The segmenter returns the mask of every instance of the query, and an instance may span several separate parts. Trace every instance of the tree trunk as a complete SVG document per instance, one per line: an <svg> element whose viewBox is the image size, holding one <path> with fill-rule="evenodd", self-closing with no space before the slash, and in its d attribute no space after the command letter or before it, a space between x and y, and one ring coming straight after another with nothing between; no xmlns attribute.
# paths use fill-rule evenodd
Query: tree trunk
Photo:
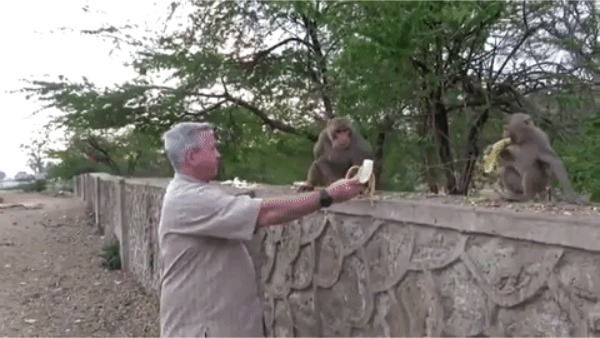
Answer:
<svg viewBox="0 0 600 338"><path fill-rule="evenodd" d="M423 175L423 179L430 193L439 194L439 161L436 154L435 148L428 147L426 139L431 134L431 121L430 114L423 114L421 123L419 124L418 133L422 140L426 140L420 142L420 148L422 151Z"/></svg>
<svg viewBox="0 0 600 338"><path fill-rule="evenodd" d="M432 100L430 101L433 115L434 129L439 159L440 159L446 181L447 194L457 194L456 179L454 175L454 166L449 135L449 127L446 107L441 100L441 90L437 89Z"/></svg>
<svg viewBox="0 0 600 338"><path fill-rule="evenodd" d="M480 154L477 144L481 130L489 118L489 109L485 109L478 117L473 125L470 127L466 142L464 158L465 158L465 164L461 172L459 180L458 193L464 195L468 194L474 171L477 160Z"/></svg>
<svg viewBox="0 0 600 338"><path fill-rule="evenodd" d="M383 169L382 161L383 157L383 149L385 141L386 135L386 131L380 130L377 135L374 150L374 173L376 178L378 178L376 182L376 188L377 190L381 189L382 180L381 180Z"/></svg>

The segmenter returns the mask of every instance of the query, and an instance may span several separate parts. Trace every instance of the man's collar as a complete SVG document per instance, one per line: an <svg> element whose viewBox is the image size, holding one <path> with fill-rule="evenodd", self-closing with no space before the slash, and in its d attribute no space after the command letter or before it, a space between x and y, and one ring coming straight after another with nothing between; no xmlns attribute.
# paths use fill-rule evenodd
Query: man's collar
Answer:
<svg viewBox="0 0 600 338"><path fill-rule="evenodd" d="M194 183L198 184L199 182L201 184L206 183L191 176L177 172L176 172L174 176L174 178L178 180L182 180L187 182Z"/></svg>

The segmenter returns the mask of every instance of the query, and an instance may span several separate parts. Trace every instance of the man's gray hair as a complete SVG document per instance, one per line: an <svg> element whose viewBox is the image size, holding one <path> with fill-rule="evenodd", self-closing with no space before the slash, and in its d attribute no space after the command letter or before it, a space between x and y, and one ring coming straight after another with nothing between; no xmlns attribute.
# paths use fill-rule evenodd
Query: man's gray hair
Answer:
<svg viewBox="0 0 600 338"><path fill-rule="evenodd" d="M164 150L167 157L171 163L175 171L178 171L183 163L185 154L189 149L200 148L203 146L202 142L197 134L202 131L214 130L214 126L210 123L190 122L181 122L172 126L171 129L163 134L164 146Z"/></svg>

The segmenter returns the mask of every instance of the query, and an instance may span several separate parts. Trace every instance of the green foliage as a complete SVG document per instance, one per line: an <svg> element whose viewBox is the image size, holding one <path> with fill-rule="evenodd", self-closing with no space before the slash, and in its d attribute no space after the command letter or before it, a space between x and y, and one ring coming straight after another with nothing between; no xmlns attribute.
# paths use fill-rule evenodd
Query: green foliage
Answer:
<svg viewBox="0 0 600 338"><path fill-rule="evenodd" d="M171 174L170 166L162 153L160 139L151 133L147 134L134 129L117 132L113 131L95 132L76 131L70 136L70 140L65 149L52 149L47 152L48 157L59 162L48 167L48 178L54 178L69 179L76 175L89 172L104 172L116 175L133 176L161 176Z"/></svg>
<svg viewBox="0 0 600 338"><path fill-rule="evenodd" d="M53 178L68 179L81 174L93 172L104 172L107 170L92 163L81 154L71 149L51 152L51 157L59 161L59 163L49 166L47 174L47 178Z"/></svg>
<svg viewBox="0 0 600 338"><path fill-rule="evenodd" d="M100 255L103 259L102 264L103 267L109 270L121 270L120 246L118 241L114 240L102 247L102 251Z"/></svg>
<svg viewBox="0 0 600 338"><path fill-rule="evenodd" d="M597 115L589 117L583 121L580 133L574 134L568 142L557 142L556 149L563 160L576 189L581 192L590 195L590 200L600 203L600 169L600 156L598 153L598 145L600 145L600 116Z"/></svg>
<svg viewBox="0 0 600 338"><path fill-rule="evenodd" d="M31 183L21 184L20 185L9 188L5 188L4 190L16 190L24 192L42 192L46 190L46 180L37 180Z"/></svg>
<svg viewBox="0 0 600 338"><path fill-rule="evenodd" d="M28 184L22 185L19 187L22 191L27 192L42 192L46 190L46 180L36 180L35 182Z"/></svg>
<svg viewBox="0 0 600 338"><path fill-rule="evenodd" d="M598 73L597 13L591 11L590 2L422 1L343 1L195 1L188 25L167 34L159 33L148 43L143 40L133 42L139 48L130 63L138 75L126 83L103 89L86 79L73 81L60 76L57 81L31 80L23 92L64 113L52 121L55 126L66 129L67 141L66 149L52 149L47 155L58 162L47 169L50 177L66 179L83 172L100 171L123 175L160 176L173 174L161 150L161 134L179 120L207 121L216 124L222 157L219 179L239 178L273 184L285 184L304 179L312 157L312 146L323 120L333 116L351 116L381 155L383 173L381 189L415 190L422 183L451 186L450 178L469 180L466 169L478 149L498 140L504 114L523 110L535 116L542 126L582 120L598 103L587 79ZM590 121L561 130L572 142L560 146L577 187L595 194L597 174L580 163L597 163L598 157L592 149L598 131ZM128 30L112 28L109 32L130 38ZM459 182L454 192L465 193L469 182ZM102 29L85 32L92 35L103 34L109 30ZM553 56L566 55L560 62Z"/></svg>

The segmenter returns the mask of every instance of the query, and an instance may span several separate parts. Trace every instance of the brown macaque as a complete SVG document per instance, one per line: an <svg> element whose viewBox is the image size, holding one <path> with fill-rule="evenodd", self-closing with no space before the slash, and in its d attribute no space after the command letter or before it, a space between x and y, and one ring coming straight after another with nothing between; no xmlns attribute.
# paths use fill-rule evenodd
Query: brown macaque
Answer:
<svg viewBox="0 0 600 338"><path fill-rule="evenodd" d="M297 191L313 191L315 186L328 186L332 183L340 179L344 178L349 168L355 165L362 165L363 159L374 159L372 147L368 141L362 137L349 120L342 118L333 118L328 121L327 125L320 134L318 140L313 149L314 160L309 169L306 183Z"/></svg>
<svg viewBox="0 0 600 338"><path fill-rule="evenodd" d="M572 203L581 204L585 203L574 191L563 163L552 147L546 134L535 125L530 115L522 113L516 113L510 116L505 127L504 136L511 138L511 143L500 155L500 182L507 191L514 193L511 199L523 201L534 199L538 194L545 198L552 176L557 179L565 196L565 200Z"/></svg>
<svg viewBox="0 0 600 338"><path fill-rule="evenodd" d="M498 185L501 189L498 192L502 198L512 201L519 201L526 200L524 193L523 180L519 173L512 164L513 158L510 146L509 146L500 152L498 162ZM550 197L548 193L552 176L549 166L538 160L532 167L533 174L529 176L533 179L532 185L534 198L538 198L543 201Z"/></svg>

